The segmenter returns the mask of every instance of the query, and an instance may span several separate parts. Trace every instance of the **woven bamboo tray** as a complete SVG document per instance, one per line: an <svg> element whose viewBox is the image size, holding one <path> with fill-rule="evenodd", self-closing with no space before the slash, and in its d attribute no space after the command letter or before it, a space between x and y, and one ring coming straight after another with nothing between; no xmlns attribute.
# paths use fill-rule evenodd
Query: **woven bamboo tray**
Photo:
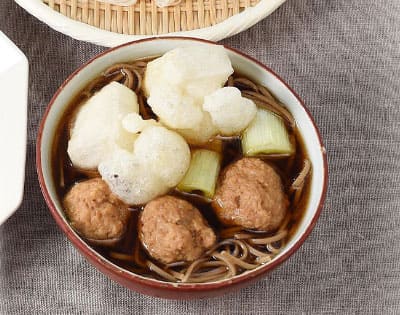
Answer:
<svg viewBox="0 0 400 315"><path fill-rule="evenodd" d="M162 8L157 7L154 0L139 0L135 5L127 6L121 6L94 0L14 0L33 15L55 29L74 38L110 47L134 40L155 36L171 35L178 36L192 36L216 41L233 35L244 30L253 25L277 9L286 0L182 0L179 5Z"/></svg>

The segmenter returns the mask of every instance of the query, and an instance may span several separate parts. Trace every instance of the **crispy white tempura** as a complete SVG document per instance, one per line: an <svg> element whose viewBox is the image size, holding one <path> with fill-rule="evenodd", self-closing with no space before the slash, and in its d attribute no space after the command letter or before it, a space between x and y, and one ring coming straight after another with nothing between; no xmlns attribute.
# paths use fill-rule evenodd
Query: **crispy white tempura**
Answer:
<svg viewBox="0 0 400 315"><path fill-rule="evenodd" d="M257 108L254 102L247 98L242 97L240 90L235 87L225 87L220 89L219 89L204 98L203 109L211 115L212 122L216 127L221 135L228 136L238 134L247 127L254 118L257 112Z"/></svg>
<svg viewBox="0 0 400 315"><path fill-rule="evenodd" d="M77 115L71 131L70 139L68 143L68 154L74 166L85 169L96 169L99 163L103 160L109 157L114 150L119 147L126 148L133 147L134 138L124 130L121 121L122 117L130 113L138 113L139 109L136 94L131 90L123 85L116 82L112 82L103 88L86 102L80 109Z"/></svg>
<svg viewBox="0 0 400 315"><path fill-rule="evenodd" d="M145 91L148 97L148 103L160 119L163 124L179 132L191 143L203 143L215 135L217 130L213 127L209 115L203 111L202 106L205 96L222 87L233 72L231 63L227 54L222 46L211 46L195 45L175 49L168 52L153 61L148 63L145 76L144 85Z"/></svg>
<svg viewBox="0 0 400 315"><path fill-rule="evenodd" d="M158 196L162 195L179 183L185 174L190 164L190 150L188 145L184 139L177 133L160 126L148 126L141 133L135 142L133 152L128 152L124 150L120 150L114 151L112 157L99 164L99 171L103 178L108 184L112 192L119 196L123 201L131 205L143 204Z"/></svg>

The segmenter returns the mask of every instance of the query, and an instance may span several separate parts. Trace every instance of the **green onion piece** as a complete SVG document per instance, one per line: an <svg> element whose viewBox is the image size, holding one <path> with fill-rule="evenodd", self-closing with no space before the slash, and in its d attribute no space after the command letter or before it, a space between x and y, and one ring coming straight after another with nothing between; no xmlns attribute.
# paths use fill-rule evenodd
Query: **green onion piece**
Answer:
<svg viewBox="0 0 400 315"><path fill-rule="evenodd" d="M247 156L252 156L260 154L277 154L290 155L294 153L293 147L289 139L289 135L282 118L270 111L263 109L258 109L256 116L244 132L242 136L242 144L243 154Z"/></svg>
<svg viewBox="0 0 400 315"><path fill-rule="evenodd" d="M214 197L216 182L219 174L220 168L220 162L221 158L219 153L212 151L203 149L199 149L192 152L192 157L190 165L188 170L185 176L182 181L178 184L177 188L182 191L186 192L191 193L201 192L205 197L210 198Z"/></svg>

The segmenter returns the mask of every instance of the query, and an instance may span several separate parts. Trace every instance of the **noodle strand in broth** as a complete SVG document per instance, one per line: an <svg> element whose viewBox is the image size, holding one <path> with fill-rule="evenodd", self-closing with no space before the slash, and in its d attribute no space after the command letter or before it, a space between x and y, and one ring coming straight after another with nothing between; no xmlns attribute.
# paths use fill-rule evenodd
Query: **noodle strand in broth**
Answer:
<svg viewBox="0 0 400 315"><path fill-rule="evenodd" d="M264 156L259 158L275 161L283 176L284 184L294 172L298 172L294 181L285 188L291 202L290 210L279 229L273 233L249 231L239 227L222 228L218 222L210 222L218 230L219 242L198 259L190 263L186 262L177 262L165 265L151 259L143 248L136 234L133 248L119 246L109 249L101 248L97 249L111 260L116 262L130 271L159 279L173 282L192 283L197 283L222 280L256 268L271 261L280 251L285 244L289 235L294 232L293 213L306 201L304 188L311 170L311 165L301 148L301 140L296 131L296 124L292 115L273 95L268 89L247 78L234 73L228 80L226 85L236 87L241 91L243 96L253 100L257 106L268 109L281 117L290 128L290 135L291 141L296 150L296 156L276 155ZM82 93L83 97L87 99L107 84L113 81L120 82L136 92L138 99L140 115L145 119L158 119L147 103L142 90L144 74L148 62L154 58L128 63L120 63L107 68L100 77L90 83ZM66 174L69 170L86 177L94 177L99 176L97 171L90 172L72 167L71 163L63 158L58 176L60 185L61 196L73 183ZM231 156L224 165L238 158L242 153L226 146L227 156ZM209 220L210 206L205 201L200 210ZM189 200L197 200L200 198L183 195L180 196ZM236 139L221 139L227 143ZM134 228L127 233L138 233ZM137 216L139 211L133 211L132 215ZM83 103L81 97L79 104Z"/></svg>

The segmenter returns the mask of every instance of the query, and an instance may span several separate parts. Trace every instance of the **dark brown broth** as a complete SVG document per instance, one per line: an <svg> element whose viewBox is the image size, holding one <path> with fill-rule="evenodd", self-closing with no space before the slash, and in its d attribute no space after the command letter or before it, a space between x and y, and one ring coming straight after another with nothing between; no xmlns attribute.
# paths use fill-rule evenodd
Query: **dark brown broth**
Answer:
<svg viewBox="0 0 400 315"><path fill-rule="evenodd" d="M52 164L53 176L58 196L62 200L67 192L75 183L90 178L81 171L73 167L67 153L67 147L69 135L69 127L72 119L78 107L88 98L85 88L69 105L58 125L52 148ZM260 158L272 165L280 175L286 192L288 195L290 185L299 173L303 166L303 162L307 157L303 141L300 134L295 129L292 133L296 147L296 154L292 157L280 159L264 157ZM184 199L195 205L201 212L210 225L215 231L217 235L223 227L219 222L216 217L209 201L202 197L192 194L182 193L176 190L174 190L169 193ZM303 216L309 199L310 189L310 185L306 184L303 191L301 199L296 208L293 205L291 200L288 213L290 217L288 225L289 232L286 241L295 233ZM137 236L137 224L138 218L141 208L131 212L132 213L127 232L123 240L113 247L113 250L131 255L132 256ZM222 152L222 168L243 157L239 138L223 139ZM118 265L129 270L148 276L154 277L154 274L149 271L142 268L138 269L131 264L114 259L109 256L109 249L93 246L97 251ZM139 254L147 259L152 260L142 247ZM191 147L192 150L199 147ZM99 90L98 85L95 90Z"/></svg>

